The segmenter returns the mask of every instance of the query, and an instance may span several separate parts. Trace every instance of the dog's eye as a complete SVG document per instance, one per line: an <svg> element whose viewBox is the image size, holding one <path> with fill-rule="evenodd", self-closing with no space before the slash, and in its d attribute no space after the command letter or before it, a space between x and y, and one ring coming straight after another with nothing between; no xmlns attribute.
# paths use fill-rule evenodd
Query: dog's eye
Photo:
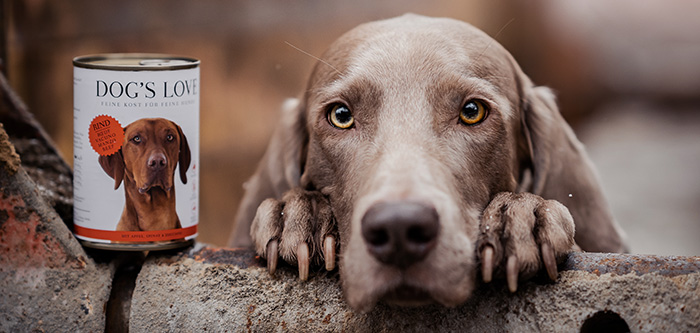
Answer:
<svg viewBox="0 0 700 333"><path fill-rule="evenodd" d="M352 127L354 123L354 118L351 112L348 107L342 104L335 104L330 110L328 116L329 122L335 127L341 129L348 129Z"/></svg>
<svg viewBox="0 0 700 333"><path fill-rule="evenodd" d="M469 125L473 125L478 123L484 120L487 114L487 110L483 103L477 100L469 100L463 107L460 112L460 120L465 124Z"/></svg>
<svg viewBox="0 0 700 333"><path fill-rule="evenodd" d="M137 144L141 142L141 140L140 136L136 135L138 136L134 136L131 140L135 143L137 143Z"/></svg>
<svg viewBox="0 0 700 333"><path fill-rule="evenodd" d="M166 140L169 141L169 142L174 140L174 136L172 134L168 134L166 137Z"/></svg>

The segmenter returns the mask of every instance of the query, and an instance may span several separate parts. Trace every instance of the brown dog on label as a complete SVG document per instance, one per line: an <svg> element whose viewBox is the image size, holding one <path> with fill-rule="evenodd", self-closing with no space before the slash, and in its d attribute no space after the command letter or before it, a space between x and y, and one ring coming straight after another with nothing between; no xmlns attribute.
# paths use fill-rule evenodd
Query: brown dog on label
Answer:
<svg viewBox="0 0 700 333"><path fill-rule="evenodd" d="M180 127L172 121L162 118L148 118L135 121L124 128L124 144L118 152L109 156L99 156L99 162L104 171L115 180L114 189L118 189L121 183L124 182L125 206L116 229L118 231L142 231L161 230L182 228L176 212L174 177L176 167L179 163L179 175L183 184L187 183L186 172L190 164L190 150L187 140Z"/></svg>

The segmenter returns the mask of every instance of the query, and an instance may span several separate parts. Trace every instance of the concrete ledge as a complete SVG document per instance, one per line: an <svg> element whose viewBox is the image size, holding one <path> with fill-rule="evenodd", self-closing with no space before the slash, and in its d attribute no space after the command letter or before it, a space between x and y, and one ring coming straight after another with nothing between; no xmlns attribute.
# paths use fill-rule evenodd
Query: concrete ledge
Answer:
<svg viewBox="0 0 700 333"><path fill-rule="evenodd" d="M294 267L282 266L275 277L268 275L263 262L249 250L215 249L200 245L185 253L174 255L149 255L137 279L131 306L130 325L133 331L171 330L176 331L428 331L535 331L566 332L579 331L585 323L596 324L594 314L601 312L623 320L632 331L695 331L700 324L700 257L665 257L579 253L572 254L562 266L564 270L555 284L533 281L523 283L517 293L511 295L501 283L480 286L467 304L454 308L431 306L412 308L396 308L381 304L372 312L364 314L352 312L345 304L339 287L337 273L318 270L312 273L308 282L299 282ZM601 271L601 268L617 266L605 263L624 262L628 270L622 274ZM679 263L684 269L667 269ZM650 267L649 262L659 263L659 268Z"/></svg>

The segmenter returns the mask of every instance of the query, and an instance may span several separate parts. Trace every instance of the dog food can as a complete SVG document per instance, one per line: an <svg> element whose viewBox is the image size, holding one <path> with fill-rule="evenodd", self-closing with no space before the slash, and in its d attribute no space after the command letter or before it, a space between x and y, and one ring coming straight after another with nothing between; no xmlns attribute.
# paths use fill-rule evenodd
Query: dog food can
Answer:
<svg viewBox="0 0 700 333"><path fill-rule="evenodd" d="M74 70L74 233L84 246L114 250L164 250L192 244L197 234L198 217L199 155L199 103L200 86L199 61L191 58L156 54L104 54L78 57L73 60Z"/></svg>

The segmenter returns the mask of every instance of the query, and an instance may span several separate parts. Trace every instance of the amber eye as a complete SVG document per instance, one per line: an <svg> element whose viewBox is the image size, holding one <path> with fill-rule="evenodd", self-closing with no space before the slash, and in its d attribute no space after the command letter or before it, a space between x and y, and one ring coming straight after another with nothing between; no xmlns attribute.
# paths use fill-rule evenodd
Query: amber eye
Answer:
<svg viewBox="0 0 700 333"><path fill-rule="evenodd" d="M483 103L477 100L469 100L463 107L460 112L460 120L465 124L469 125L473 125L478 123L482 121L486 118L487 112L486 108Z"/></svg>
<svg viewBox="0 0 700 333"><path fill-rule="evenodd" d="M172 134L168 134L166 137L166 140L169 141L169 142L174 140L174 136Z"/></svg>
<svg viewBox="0 0 700 333"><path fill-rule="evenodd" d="M328 118L330 123L335 127L341 129L347 129L351 128L354 124L354 118L352 113L346 105L342 104L335 104L329 111Z"/></svg>
<svg viewBox="0 0 700 333"><path fill-rule="evenodd" d="M141 140L140 136L137 135L135 136L131 139L134 143L138 143L137 144L141 142Z"/></svg>

